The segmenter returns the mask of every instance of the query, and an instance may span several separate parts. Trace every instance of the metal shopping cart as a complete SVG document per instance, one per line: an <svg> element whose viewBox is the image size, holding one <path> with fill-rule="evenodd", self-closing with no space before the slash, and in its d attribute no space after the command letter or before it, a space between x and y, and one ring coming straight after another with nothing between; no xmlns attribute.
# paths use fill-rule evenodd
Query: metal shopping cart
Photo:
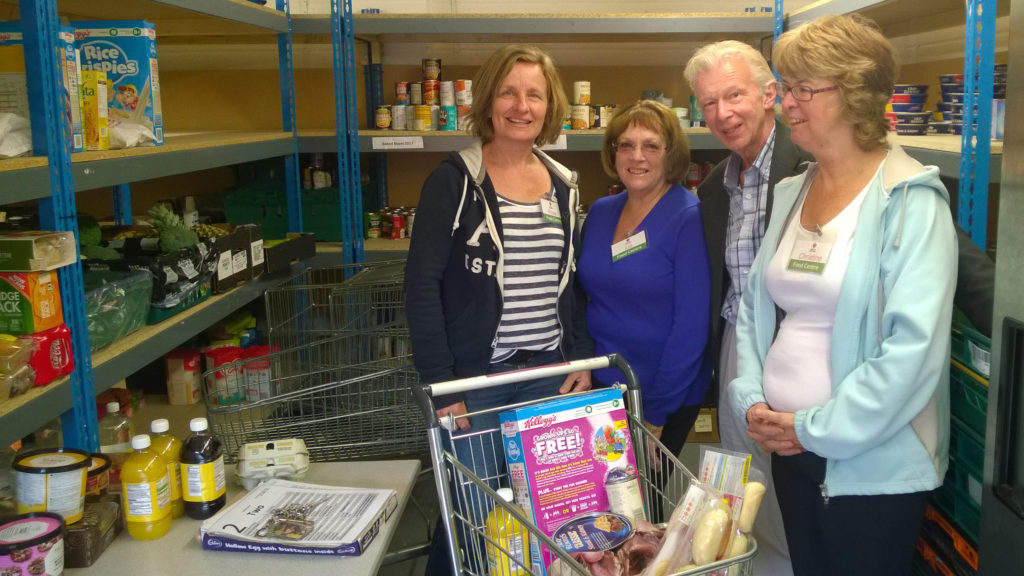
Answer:
<svg viewBox="0 0 1024 576"><path fill-rule="evenodd" d="M206 394L211 431L223 440L227 457L232 460L243 443L294 437L304 439L313 462L418 455L426 455L425 424L411 394L418 378L411 361L408 332L404 317L403 260L305 270L282 285L268 290L265 295L270 355L223 364L203 374L208 389L227 388L227 393ZM250 376L254 368L266 380L254 395Z"/></svg>
<svg viewBox="0 0 1024 576"><path fill-rule="evenodd" d="M449 557L456 575L482 575L487 573L486 549L498 555L515 568L515 574L536 574L531 566L488 536L484 520L494 507L501 507L520 523L530 539L538 539L561 561L557 576L589 576L587 569L575 561L516 508L507 504L498 496L496 488L512 486L508 472L498 471L491 477L479 477L459 459L458 451L470 449L474 455L490 451L489 456L499 462L505 461L501 429L458 431L456 420L489 412L502 411L537 404L533 402L507 406L457 417L447 415L442 419L437 418L433 401L434 397L580 371L614 367L623 374L626 384L617 385L624 394L647 520L659 521L650 517L654 509L664 510L666 515L675 508L691 483L698 481L643 425L639 385L631 368L620 356L614 354L598 358L420 386L416 387L416 398L427 422L427 432L445 533L433 536L447 539ZM748 550L741 555L678 574L687 576L708 574L751 575L753 558L757 552L757 542L749 536Z"/></svg>

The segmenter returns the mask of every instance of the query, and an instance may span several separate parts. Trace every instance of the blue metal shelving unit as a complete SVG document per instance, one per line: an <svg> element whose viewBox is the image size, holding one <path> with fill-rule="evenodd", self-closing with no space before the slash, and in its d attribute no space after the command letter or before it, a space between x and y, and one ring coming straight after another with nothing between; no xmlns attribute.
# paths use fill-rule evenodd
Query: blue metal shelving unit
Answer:
<svg viewBox="0 0 1024 576"><path fill-rule="evenodd" d="M48 157L51 195L39 201L40 224L43 229L70 231L78 238L74 183L71 174L71 155L69 134L64 112L69 105L63 86L57 52L58 15L55 0L19 0L27 70L38 70L40 74L26 74L30 102L43 104L30 107L33 143L36 155ZM92 370L81 263L77 262L59 269L58 275L64 319L72 334L72 348L75 370L70 377L72 408L62 416L62 429L65 446L95 451L99 449L95 401L92 391Z"/></svg>
<svg viewBox="0 0 1024 576"><path fill-rule="evenodd" d="M289 232L303 232L301 191L298 156L298 140L296 122L294 79L294 64L292 48L292 27L288 0L276 0L277 9L285 13L288 25L286 32L278 34L279 78L280 82L283 130L292 133L293 147L292 153L285 157L285 174Z"/></svg>
<svg viewBox="0 0 1024 576"><path fill-rule="evenodd" d="M963 121L958 202L958 222L976 244L984 251L987 246L988 200L992 112L995 40L996 0L968 0L967 10L964 67L964 85Z"/></svg>
<svg viewBox="0 0 1024 576"><path fill-rule="evenodd" d="M338 184L340 195L339 210L342 238L343 261L347 264L364 261L364 249L362 233L362 202L359 151L354 50L354 33L351 0L331 0L331 26L338 160Z"/></svg>

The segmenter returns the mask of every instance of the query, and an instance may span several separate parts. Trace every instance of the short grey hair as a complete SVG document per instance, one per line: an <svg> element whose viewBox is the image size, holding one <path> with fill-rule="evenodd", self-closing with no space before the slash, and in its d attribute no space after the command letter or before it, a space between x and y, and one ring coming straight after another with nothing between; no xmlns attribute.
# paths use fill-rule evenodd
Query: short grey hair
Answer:
<svg viewBox="0 0 1024 576"><path fill-rule="evenodd" d="M763 55L751 45L733 40L727 40L705 45L698 50L689 60L684 71L684 76L692 92L696 93L696 82L699 75L710 68L722 64L725 59L739 58L746 61L751 71L753 80L763 95L767 87L777 80Z"/></svg>

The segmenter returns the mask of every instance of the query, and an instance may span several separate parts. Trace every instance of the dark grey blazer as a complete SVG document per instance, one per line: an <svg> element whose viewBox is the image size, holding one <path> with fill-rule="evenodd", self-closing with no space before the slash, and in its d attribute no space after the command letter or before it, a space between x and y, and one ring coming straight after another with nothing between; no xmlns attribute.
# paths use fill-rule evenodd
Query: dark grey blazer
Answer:
<svg viewBox="0 0 1024 576"><path fill-rule="evenodd" d="M711 333L708 350L713 360L713 377L712 384L716 384L719 353L724 326L721 314L722 303L730 283L728 272L724 265L724 248L729 218L729 198L724 186L724 175L728 158L717 164L709 175L698 188L698 195L700 199L705 235L711 266L711 292L710 325ZM784 178L802 173L806 168L806 163L814 160L811 155L798 147L791 141L789 128L776 120L775 142L769 176L766 218L766 228L771 215L774 186ZM717 399L717 392L709 392L709 399ZM713 385L711 389L718 389Z"/></svg>

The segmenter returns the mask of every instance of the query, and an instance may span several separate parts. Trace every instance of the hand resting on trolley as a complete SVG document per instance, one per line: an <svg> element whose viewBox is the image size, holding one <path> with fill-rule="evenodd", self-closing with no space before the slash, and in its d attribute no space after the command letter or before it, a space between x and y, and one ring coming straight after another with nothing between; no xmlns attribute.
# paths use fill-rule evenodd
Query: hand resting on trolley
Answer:
<svg viewBox="0 0 1024 576"><path fill-rule="evenodd" d="M558 390L559 394L566 394L574 392L582 392L592 389L592 384L590 371L579 371L568 374L562 386ZM450 414L455 418L455 422L458 429L464 431L471 429L470 420L466 418L459 418L459 416L463 416L468 413L465 402L457 402L457 403L447 406L436 411L438 418L441 419Z"/></svg>

